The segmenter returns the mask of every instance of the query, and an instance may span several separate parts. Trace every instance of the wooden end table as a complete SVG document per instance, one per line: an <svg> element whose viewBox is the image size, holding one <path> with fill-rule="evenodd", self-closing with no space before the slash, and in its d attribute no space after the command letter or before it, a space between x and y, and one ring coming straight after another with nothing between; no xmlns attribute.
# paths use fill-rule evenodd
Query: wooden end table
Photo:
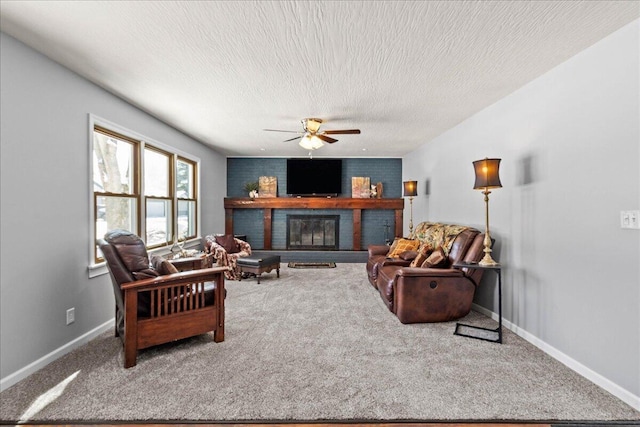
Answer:
<svg viewBox="0 0 640 427"><path fill-rule="evenodd" d="M166 257L174 266L179 271L188 271L201 269L211 267L212 265L211 257L207 254L202 253L198 255L190 257L173 258L171 254Z"/></svg>

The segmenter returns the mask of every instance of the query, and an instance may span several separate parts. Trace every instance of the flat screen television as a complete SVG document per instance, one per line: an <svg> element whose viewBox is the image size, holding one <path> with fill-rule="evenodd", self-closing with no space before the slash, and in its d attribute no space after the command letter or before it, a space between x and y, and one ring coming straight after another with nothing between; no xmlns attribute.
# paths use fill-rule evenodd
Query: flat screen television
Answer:
<svg viewBox="0 0 640 427"><path fill-rule="evenodd" d="M336 196L342 193L342 159L304 159L292 158L287 160L287 194L294 196Z"/></svg>

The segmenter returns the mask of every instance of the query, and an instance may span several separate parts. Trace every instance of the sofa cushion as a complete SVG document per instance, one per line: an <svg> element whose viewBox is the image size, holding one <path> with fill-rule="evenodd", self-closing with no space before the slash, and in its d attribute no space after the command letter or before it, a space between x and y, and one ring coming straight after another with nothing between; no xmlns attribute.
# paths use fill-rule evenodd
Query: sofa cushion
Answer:
<svg viewBox="0 0 640 427"><path fill-rule="evenodd" d="M421 267L424 262L431 253L432 253L433 249L428 245L422 245L419 249L417 253L417 256L415 257L410 265L410 267Z"/></svg>
<svg viewBox="0 0 640 427"><path fill-rule="evenodd" d="M433 251L426 259L420 267L427 268L437 268L446 266L447 257L442 247L439 247Z"/></svg>
<svg viewBox="0 0 640 427"><path fill-rule="evenodd" d="M238 246L233 235L229 234L227 235L223 235L215 236L216 243L223 247L227 253L231 254L239 252Z"/></svg>
<svg viewBox="0 0 640 427"><path fill-rule="evenodd" d="M413 250L408 250L410 251L407 251L400 253L398 257L403 260L407 261L411 261L415 259L418 254L419 253Z"/></svg>
<svg viewBox="0 0 640 427"><path fill-rule="evenodd" d="M462 232L458 235L448 253L448 262L450 265L461 261L465 258L468 251L475 238L480 234L478 230L473 229L469 229Z"/></svg>
<svg viewBox="0 0 640 427"><path fill-rule="evenodd" d="M389 252L388 257L393 258L399 258L400 254L407 251L413 251L417 250L420 243L418 240L407 239L401 238L403 239L399 239L395 247Z"/></svg>
<svg viewBox="0 0 640 427"><path fill-rule="evenodd" d="M144 242L136 235L126 230L114 230L109 232L105 235L104 239L113 246L126 268L131 272L137 272L149 269L150 265L149 259Z"/></svg>
<svg viewBox="0 0 640 427"><path fill-rule="evenodd" d="M396 237L391 244L388 251L387 252L386 257L390 257L391 255L395 250L398 244L401 239L400 237Z"/></svg>

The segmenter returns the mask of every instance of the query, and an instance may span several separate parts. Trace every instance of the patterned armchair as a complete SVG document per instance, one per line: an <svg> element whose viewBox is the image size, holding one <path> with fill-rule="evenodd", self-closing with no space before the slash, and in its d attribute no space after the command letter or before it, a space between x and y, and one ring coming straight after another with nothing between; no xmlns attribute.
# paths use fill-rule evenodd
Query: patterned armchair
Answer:
<svg viewBox="0 0 640 427"><path fill-rule="evenodd" d="M248 242L236 238L232 235L208 235L203 238L203 245L205 253L212 254L214 258L219 266L227 266L231 269L225 272L226 279L231 280L237 280L241 277L237 264L237 259L241 257L246 257L251 255L251 247Z"/></svg>

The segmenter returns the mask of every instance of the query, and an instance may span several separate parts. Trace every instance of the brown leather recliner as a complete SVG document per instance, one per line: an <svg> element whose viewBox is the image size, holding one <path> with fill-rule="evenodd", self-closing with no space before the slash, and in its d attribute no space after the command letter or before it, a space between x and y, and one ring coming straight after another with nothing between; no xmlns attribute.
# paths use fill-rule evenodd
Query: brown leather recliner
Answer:
<svg viewBox="0 0 640 427"><path fill-rule="evenodd" d="M370 283L377 289L383 301L390 311L394 313L402 323L420 323L450 321L464 316L469 313L475 292L482 276L483 270L467 268L458 269L451 266L456 262L477 262L483 257L484 235L474 228L468 228L455 237L442 268L409 267L411 260L393 259L386 258L389 247L382 245L369 245L369 258L366 269Z"/></svg>
<svg viewBox="0 0 640 427"><path fill-rule="evenodd" d="M144 242L137 236L125 230L115 230L106 234L104 239L98 239L98 244L106 261L113 284L116 305L115 316L115 335L120 337L123 342L125 355L124 366L127 368L136 365L137 350L172 341L214 331L214 342L224 341L224 274L229 267L218 267L161 275L151 266Z"/></svg>

